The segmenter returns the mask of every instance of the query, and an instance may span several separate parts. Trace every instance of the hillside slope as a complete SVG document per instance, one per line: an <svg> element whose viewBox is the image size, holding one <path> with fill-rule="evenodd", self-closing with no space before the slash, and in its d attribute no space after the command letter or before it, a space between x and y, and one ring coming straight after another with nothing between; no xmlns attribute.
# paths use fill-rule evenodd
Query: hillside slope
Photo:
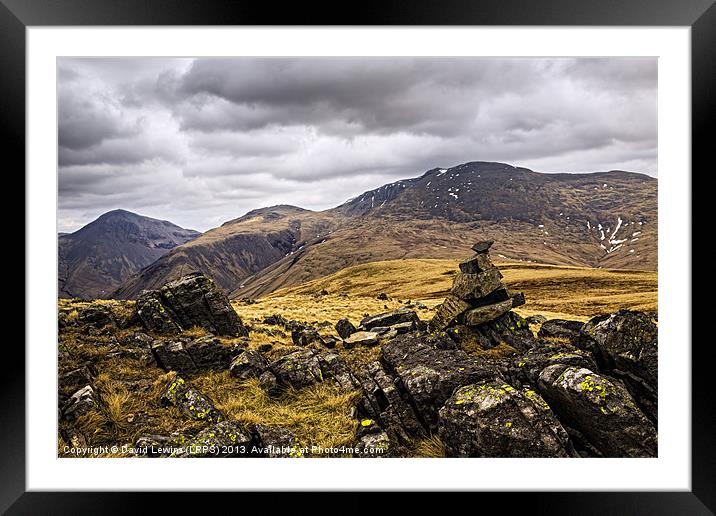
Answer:
<svg viewBox="0 0 716 516"><path fill-rule="evenodd" d="M146 217L124 210L115 210L106 213L74 233L58 235L58 288L60 297L76 297L99 298L107 296L125 280L143 268L152 263L172 249L197 237L200 233L196 231L182 228L170 222Z"/></svg>
<svg viewBox="0 0 716 516"><path fill-rule="evenodd" d="M457 258L465 255L474 241L487 238L496 240L493 251L496 258L577 266L653 270L657 264L657 179L640 174L616 171L587 174L543 174L501 163L471 162L447 169L433 169L418 177L398 181L367 192L329 210L317 213L286 205L256 210L229 222L176 249L124 283L113 295L123 298L135 297L142 289L155 287L194 269L209 275L233 297L259 297L281 288L303 283L357 264L403 258Z"/></svg>
<svg viewBox="0 0 716 516"><path fill-rule="evenodd" d="M290 255L296 249L312 244L314 240L329 232L339 224L336 217L291 206L283 205L251 211L242 217L230 221L217 228L208 231L196 239L173 250L129 279L114 292L112 297L123 299L136 297L142 290L156 288L189 272L200 271L211 277L223 290L230 291L245 278Z"/></svg>
<svg viewBox="0 0 716 516"><path fill-rule="evenodd" d="M481 239L495 239L493 250L497 257L527 262L538 262L578 266L654 270L657 264L657 180L644 175L617 171L591 174L542 174L504 164L475 162L448 169L434 169L418 178L394 183L366 193L330 211L354 216L350 222L316 244L303 248L299 256L285 258L246 280L231 293L235 297L259 297L280 288L299 284L337 271L347 266L374 261L404 258L455 258L469 254L470 244Z"/></svg>

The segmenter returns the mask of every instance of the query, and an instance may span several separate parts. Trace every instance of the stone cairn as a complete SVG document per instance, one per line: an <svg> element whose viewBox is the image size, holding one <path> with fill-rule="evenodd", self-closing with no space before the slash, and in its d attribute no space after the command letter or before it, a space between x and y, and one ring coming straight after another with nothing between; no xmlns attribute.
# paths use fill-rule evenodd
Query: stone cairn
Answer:
<svg viewBox="0 0 716 516"><path fill-rule="evenodd" d="M490 240L479 242L472 246L476 254L470 258L461 262L450 293L439 307L429 325L429 331L434 332L441 331L455 324L463 324L469 326L478 326L498 318L513 308L525 304L523 293L510 293L501 280L503 276L490 260L489 250L494 242Z"/></svg>

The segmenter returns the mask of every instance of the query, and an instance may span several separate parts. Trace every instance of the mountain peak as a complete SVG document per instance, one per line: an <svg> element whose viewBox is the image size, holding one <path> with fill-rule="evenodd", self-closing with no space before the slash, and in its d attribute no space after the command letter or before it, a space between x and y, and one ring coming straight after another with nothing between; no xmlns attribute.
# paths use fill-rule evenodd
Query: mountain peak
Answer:
<svg viewBox="0 0 716 516"><path fill-rule="evenodd" d="M178 226L170 222L151 218L121 209L116 209L103 214L93 221L71 234L62 235L59 239L59 284L60 296L102 297L108 294L128 277L154 261L170 250L199 236L199 232Z"/></svg>
<svg viewBox="0 0 716 516"><path fill-rule="evenodd" d="M284 204L280 204L272 206L259 208L250 211L240 217L228 221L222 224L222 227L234 224L238 222L242 222L259 217L266 221L277 220L289 216L310 212L311 210L306 209L292 205Z"/></svg>

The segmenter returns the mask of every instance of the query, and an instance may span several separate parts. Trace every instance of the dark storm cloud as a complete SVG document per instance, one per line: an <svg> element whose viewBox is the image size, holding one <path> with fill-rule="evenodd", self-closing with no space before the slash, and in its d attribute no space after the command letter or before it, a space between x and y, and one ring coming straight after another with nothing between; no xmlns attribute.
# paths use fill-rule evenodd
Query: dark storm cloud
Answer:
<svg viewBox="0 0 716 516"><path fill-rule="evenodd" d="M155 59L62 59L58 65L60 228L74 229L102 212L121 206L204 230L259 206L285 202L315 209L331 207L362 191L400 178L416 176L428 169L475 160L503 161L547 172L581 172L614 169L627 169L656 175L656 108L657 60L650 59L312 58Z"/></svg>

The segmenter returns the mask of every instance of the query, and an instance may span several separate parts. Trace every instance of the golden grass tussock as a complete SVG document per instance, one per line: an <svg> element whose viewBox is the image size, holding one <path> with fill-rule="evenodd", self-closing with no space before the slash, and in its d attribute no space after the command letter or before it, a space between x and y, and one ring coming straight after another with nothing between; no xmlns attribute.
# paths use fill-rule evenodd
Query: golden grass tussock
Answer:
<svg viewBox="0 0 716 516"><path fill-rule="evenodd" d="M181 335L195 339L203 337L211 334L205 328L198 326L194 326L190 328L183 331Z"/></svg>
<svg viewBox="0 0 716 516"><path fill-rule="evenodd" d="M359 395L358 391L346 392L330 384L322 383L297 391L289 390L279 397L271 397L261 388L256 380L239 381L229 375L228 371L207 373L194 379L192 384L212 399L218 408L227 418L239 421L249 426L258 424L274 427L281 427L290 430L302 446L340 447L344 445L348 446L354 441L357 422L351 415Z"/></svg>
<svg viewBox="0 0 716 516"><path fill-rule="evenodd" d="M167 435L173 432L196 432L203 427L203 423L185 417L176 407L162 405L160 397L169 384L175 378L176 372L164 373L160 369L150 368L136 361L113 358L102 364L102 371L94 380L93 384L98 400L96 408L78 418L76 425L87 441L88 446L99 446L113 444L133 444L138 437L154 434L159 435Z"/></svg>
<svg viewBox="0 0 716 516"><path fill-rule="evenodd" d="M447 456L446 448L444 444L437 435L428 436L430 437L415 440L408 449L406 457L419 458L443 458Z"/></svg>

